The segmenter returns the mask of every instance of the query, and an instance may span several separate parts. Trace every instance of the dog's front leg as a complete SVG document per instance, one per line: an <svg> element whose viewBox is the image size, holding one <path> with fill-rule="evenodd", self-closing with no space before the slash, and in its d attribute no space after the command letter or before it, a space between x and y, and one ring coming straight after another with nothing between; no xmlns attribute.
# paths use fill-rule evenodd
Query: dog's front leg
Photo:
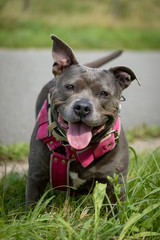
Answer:
<svg viewBox="0 0 160 240"><path fill-rule="evenodd" d="M33 132L30 144L29 161L29 167L27 183L26 192L26 204L27 206L33 204L35 204L40 198L44 192L46 186L49 181L49 169L50 155L51 153L47 147L41 140L36 140L38 125L37 123L36 125Z"/></svg>

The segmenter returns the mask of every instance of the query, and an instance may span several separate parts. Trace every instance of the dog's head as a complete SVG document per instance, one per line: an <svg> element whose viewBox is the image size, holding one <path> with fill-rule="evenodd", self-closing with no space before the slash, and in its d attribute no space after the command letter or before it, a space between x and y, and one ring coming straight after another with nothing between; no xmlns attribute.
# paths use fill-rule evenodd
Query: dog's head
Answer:
<svg viewBox="0 0 160 240"><path fill-rule="evenodd" d="M66 134L68 141L72 147L79 150L87 147L94 137L104 131L108 131L114 124L118 116L120 99L122 95L122 91L130 85L130 84L136 77L132 70L126 67L121 66L112 68L108 70L101 70L80 65L77 60L71 48L66 44L55 36L52 34L53 46L52 51L54 62L52 70L56 79L56 87L52 91L51 107L54 119L57 123L58 127Z"/></svg>

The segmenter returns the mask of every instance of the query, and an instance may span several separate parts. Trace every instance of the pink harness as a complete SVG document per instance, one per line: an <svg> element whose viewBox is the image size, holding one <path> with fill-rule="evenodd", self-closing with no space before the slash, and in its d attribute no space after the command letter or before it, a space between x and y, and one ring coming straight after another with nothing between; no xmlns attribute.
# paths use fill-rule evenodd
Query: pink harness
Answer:
<svg viewBox="0 0 160 240"><path fill-rule="evenodd" d="M95 159L97 159L114 148L118 139L118 135L120 134L120 121L119 116L112 130L104 139L97 143L92 143L86 148L80 151L74 149L68 144L64 145L59 139L59 141L54 138L48 130L48 124L49 126L48 118L47 103L46 99L40 111L39 118L39 128L37 134L37 139L43 141L48 147L52 153L50 159L50 177L52 186L55 187L62 186L57 189L66 190L66 185L69 185L69 166L71 161L75 161L80 162L83 167L85 168L91 164ZM65 147L65 154L63 154L56 152L56 148L57 149L61 147Z"/></svg>

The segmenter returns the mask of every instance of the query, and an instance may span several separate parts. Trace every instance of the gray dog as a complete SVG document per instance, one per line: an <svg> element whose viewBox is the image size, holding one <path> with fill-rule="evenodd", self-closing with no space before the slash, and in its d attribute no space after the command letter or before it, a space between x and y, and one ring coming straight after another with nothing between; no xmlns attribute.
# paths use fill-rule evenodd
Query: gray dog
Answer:
<svg viewBox="0 0 160 240"><path fill-rule="evenodd" d="M48 182L51 181L52 187L56 187L62 190L70 189L80 193L87 193L93 189L96 181L103 183L107 183L106 191L112 204L116 204L116 200L112 183L108 180L108 176L113 177L115 173L119 176L119 183L123 183L126 180L128 169L129 156L128 145L124 131L120 123L119 114L119 108L123 90L129 86L136 77L132 70L126 67L122 66L115 67L108 70L101 70L97 68L107 60L105 59L99 62L93 62L92 64L80 65L77 60L71 48L56 36L52 35L53 45L52 51L54 62L52 70L55 78L46 85L42 90L38 98L36 108L36 112L38 116L34 130L31 138L29 158L29 168L26 192L26 199L27 205L37 202L43 193ZM121 187L120 199L124 200L124 187Z"/></svg>

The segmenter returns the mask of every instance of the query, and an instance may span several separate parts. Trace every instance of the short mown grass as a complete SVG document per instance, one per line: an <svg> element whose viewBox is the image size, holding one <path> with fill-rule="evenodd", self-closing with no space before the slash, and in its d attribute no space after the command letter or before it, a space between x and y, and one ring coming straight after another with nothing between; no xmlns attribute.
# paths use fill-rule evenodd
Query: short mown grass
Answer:
<svg viewBox="0 0 160 240"><path fill-rule="evenodd" d="M119 195L121 186L117 182L117 176L110 180L113 182L118 203L119 212L115 216L112 207L111 209L113 216L108 212L107 207L110 203L105 193L105 185L101 184L97 184L92 194L67 197L65 192L60 191L53 189L52 191L49 186L41 199L32 211L25 208L25 190L27 175L12 172L0 179L0 239L9 240L15 240L19 239L27 240L38 239L45 240L54 239L91 240L96 239L113 240L117 239L121 240L126 239L142 240L146 239L153 240L160 239L160 161L160 146L151 153L147 150L142 153L137 153L130 148L130 161L128 178L125 186L126 192L126 201L122 204L119 200ZM144 132L144 126L142 127L140 137L145 136L150 133L150 138L153 134L155 127L148 129L146 127Z"/></svg>
<svg viewBox="0 0 160 240"><path fill-rule="evenodd" d="M60 37L75 49L160 49L160 10L160 1L156 0L136 0L132 1L124 0L112 1L100 0L102 1L94 0L66 0L57 1L55 0L50 1L36 0L0 0L0 47L19 48L35 47L39 48L44 47L50 47L51 45L50 35L53 33Z"/></svg>

